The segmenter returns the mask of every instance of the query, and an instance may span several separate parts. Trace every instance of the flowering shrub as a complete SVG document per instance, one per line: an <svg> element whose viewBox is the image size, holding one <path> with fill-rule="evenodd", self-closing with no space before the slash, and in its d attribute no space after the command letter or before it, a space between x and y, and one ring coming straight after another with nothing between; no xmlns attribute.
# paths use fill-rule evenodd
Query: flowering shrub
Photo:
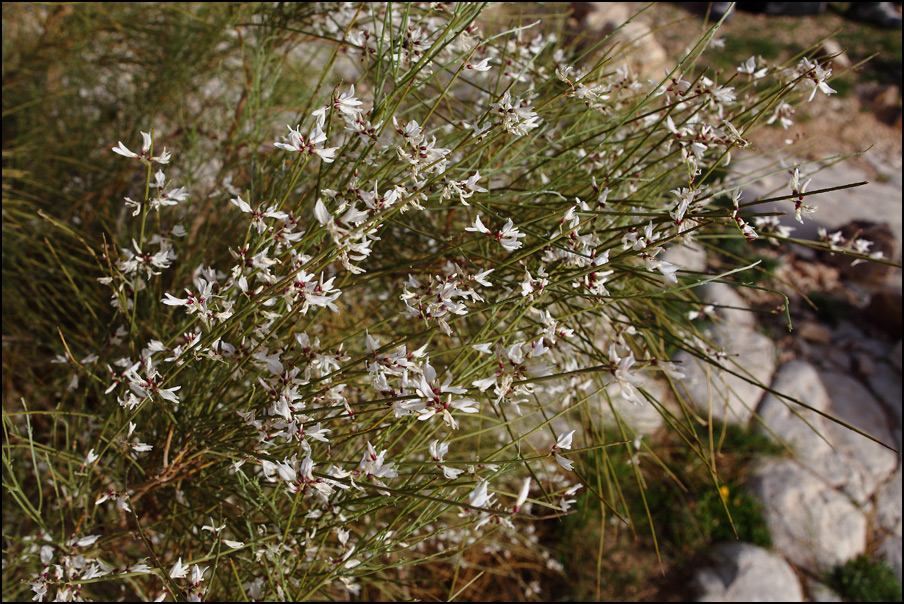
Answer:
<svg viewBox="0 0 904 604"><path fill-rule="evenodd" d="M612 446L641 450L643 439L619 418L625 405L654 405L674 431L695 420L681 401L673 408L647 394L650 377L670 383L684 376L670 355L680 348L718 364L722 359L692 322L701 307L691 287L728 276L695 273L665 258L667 249L728 232L749 239L787 237L777 223L741 203L739 183L724 170L757 122L790 125L794 98L830 92L830 70L807 58L784 68L750 58L734 74L700 75L692 65L714 36L711 31L673 71L655 79L641 78L605 48L580 55L560 28L524 23L497 31L478 4L339 4L257 8L253 14L226 15L235 35L222 36L222 69L184 97L204 106L202 89L219 91L235 120L213 105L199 131L215 130L221 120L229 134L195 138L177 134L172 115L161 114L97 144L88 159L120 175L92 193L108 213L66 222L59 212L41 211L61 242L72 243L72 256L57 256L53 295L74 298L47 303L55 318L46 343L56 355L58 401L42 403L23 395L15 411L5 398L4 431L4 573L21 573L36 599L131 598L302 600L359 595L363 586L404 581L409 566L422 560L453 559L475 543L491 550L519 542L535 547L535 518L567 514L582 488L603 499L581 461L584 453ZM4 202L4 231L24 244L33 228L33 208ZM793 170L787 204L801 221L810 210L798 168ZM278 86L298 73L293 101Z"/></svg>

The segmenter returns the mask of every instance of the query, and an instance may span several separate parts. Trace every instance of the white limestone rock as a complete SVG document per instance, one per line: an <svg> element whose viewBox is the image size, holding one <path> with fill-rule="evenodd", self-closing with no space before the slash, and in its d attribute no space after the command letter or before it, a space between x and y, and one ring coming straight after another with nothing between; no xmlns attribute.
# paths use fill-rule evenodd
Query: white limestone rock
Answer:
<svg viewBox="0 0 904 604"><path fill-rule="evenodd" d="M788 200L769 202L755 206L757 212L779 211L783 213L780 219L782 224L794 228L792 237L813 240L818 239L818 227L825 227L830 233L853 220L863 220L887 224L898 242L902 242L902 202L901 187L894 184L878 182L863 170L847 162L833 163L830 170L823 170L814 174L816 167L812 165L800 168L801 177L813 176L812 188L828 188L863 181L872 181L866 186L832 191L821 194L811 199L812 205L816 205L818 209L804 224L797 223L794 218L793 203ZM779 163L774 156L767 157L748 152L735 153L733 164L735 172L749 175L756 181L745 186L742 203L753 201L757 196L767 197L779 190L786 190L790 172L775 168ZM783 163L790 166L794 161L788 157ZM900 169L896 175L900 179Z"/></svg>
<svg viewBox="0 0 904 604"><path fill-rule="evenodd" d="M638 378L642 388L656 401L656 405L646 401L641 404L634 403L626 399L620 394L617 384L611 384L608 390L609 395L601 393L592 400L589 409L600 417L605 427L615 430L618 424L616 417L628 427L634 434L651 434L661 427L664 421L658 406L667 405L674 399L666 381L643 374L639 374Z"/></svg>
<svg viewBox="0 0 904 604"><path fill-rule="evenodd" d="M803 601L803 592L799 580L790 566L783 558L767 550L751 544L739 542L719 544L713 548L712 557L718 563L714 566L700 570L694 579L699 595L698 602L798 602Z"/></svg>
<svg viewBox="0 0 904 604"><path fill-rule="evenodd" d="M641 19L634 18L635 12L627 3L601 2L584 2L578 7L583 18L583 27L601 38L606 38L607 45L616 45L619 50L615 55L617 64L628 66L636 73L644 77L660 77L670 64L668 55L664 48L656 39L656 32Z"/></svg>
<svg viewBox="0 0 904 604"><path fill-rule="evenodd" d="M716 314L723 320L718 326L728 332L735 332L742 328L753 329L756 324L756 317L744 299L737 293L736 288L724 283L710 282L700 287L700 294L703 299L716 307Z"/></svg>
<svg viewBox="0 0 904 604"><path fill-rule="evenodd" d="M843 485L843 489L857 501L862 503L874 494L880 485L892 475L898 465L898 456L894 451L847 428L834 422L823 420L826 425L826 436L837 452L845 458L855 473L854 481ZM893 447L895 439L883 406L859 381L847 375L822 371L820 377L830 396L830 404L827 411L830 415Z"/></svg>
<svg viewBox="0 0 904 604"><path fill-rule="evenodd" d="M697 243L686 245L673 245L660 255L661 259L679 266L684 270L697 273L706 273L707 261L706 251Z"/></svg>
<svg viewBox="0 0 904 604"><path fill-rule="evenodd" d="M811 410L768 393L758 408L759 423L757 429L792 447L800 462L832 486L841 488L857 502L863 504L869 500L881 483L889 477L897 465L897 456L890 450L817 413L821 412L850 424L887 442L892 442L893 436L882 421L882 412L875 400L856 380L840 374L821 373L808 363L801 361L792 361L780 367L772 384L772 389L797 400L815 410Z"/></svg>
<svg viewBox="0 0 904 604"><path fill-rule="evenodd" d="M866 547L867 517L847 498L793 460L770 460L757 467L748 483L749 489L763 501L765 517L775 549L787 558L792 564L818 574L826 572L864 552Z"/></svg>
<svg viewBox="0 0 904 604"><path fill-rule="evenodd" d="M711 408L713 418L722 421L745 424L750 420L764 392L756 383L770 385L776 364L774 343L767 337L755 331L740 330L730 334L725 331L717 332L714 341L730 355L720 361L721 365L732 372L726 371L704 362L684 350L674 357L687 376L678 382L678 391L699 410L702 415L708 416Z"/></svg>
<svg viewBox="0 0 904 604"><path fill-rule="evenodd" d="M900 539L902 535L902 469L900 464L892 479L880 489L876 499L876 508L875 519L877 524L884 530Z"/></svg>

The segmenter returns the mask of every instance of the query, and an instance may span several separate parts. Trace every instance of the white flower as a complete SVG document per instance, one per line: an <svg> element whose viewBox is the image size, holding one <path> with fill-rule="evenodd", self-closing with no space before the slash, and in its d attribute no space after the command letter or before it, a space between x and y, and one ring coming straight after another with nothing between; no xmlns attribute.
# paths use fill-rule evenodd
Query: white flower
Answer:
<svg viewBox="0 0 904 604"><path fill-rule="evenodd" d="M574 462L567 459L563 457L556 453L555 458L556 462L564 469L568 471L573 471L573 466Z"/></svg>
<svg viewBox="0 0 904 604"><path fill-rule="evenodd" d="M488 57L475 64L469 63L466 65L466 69L473 70L479 72L484 72L488 71L492 68L489 64L490 58Z"/></svg>
<svg viewBox="0 0 904 604"><path fill-rule="evenodd" d="M676 274L677 270L681 268L680 266L662 260L654 259L656 264L655 268L661 272L666 281L675 284L678 282ZM657 248L661 250L663 248Z"/></svg>
<svg viewBox="0 0 904 604"><path fill-rule="evenodd" d="M510 93L508 89L498 103L491 104L491 113L499 114L502 118L503 122L503 127L509 132L518 136L526 135L531 130L538 127L540 119L538 114L531 109L530 102L522 99L517 99L513 101Z"/></svg>
<svg viewBox="0 0 904 604"><path fill-rule="evenodd" d="M174 404L179 404L180 400L175 392L181 389L181 386L177 386L172 388L164 389L158 389L157 392L159 396L163 399L173 403Z"/></svg>
<svg viewBox="0 0 904 604"><path fill-rule="evenodd" d="M87 455L83 466L89 465L95 462L100 456L96 454L92 447Z"/></svg>
<svg viewBox="0 0 904 604"><path fill-rule="evenodd" d="M466 231L478 232L486 234L491 234L491 232L482 222L479 215L477 215L472 227L466 227L465 230Z"/></svg>
<svg viewBox="0 0 904 604"><path fill-rule="evenodd" d="M136 573L141 573L150 574L153 570L150 566L145 563L139 563L128 568L129 572Z"/></svg>
<svg viewBox="0 0 904 604"><path fill-rule="evenodd" d="M488 269L470 277L470 279L486 287L491 287L492 283L485 278L496 269Z"/></svg>
<svg viewBox="0 0 904 604"><path fill-rule="evenodd" d="M482 480L469 495L469 504L473 507L482 507L490 502L491 497L488 493L488 480Z"/></svg>
<svg viewBox="0 0 904 604"><path fill-rule="evenodd" d="M478 214L472 227L466 227L465 231L479 232L487 235L499 242L503 248L509 251L513 251L520 248L523 243L517 240L523 238L527 235L520 232L517 227L514 227L512 219L508 219L500 232L495 232L492 231L484 225Z"/></svg>
<svg viewBox="0 0 904 604"><path fill-rule="evenodd" d="M789 129L794 123L791 117L795 112L793 107L785 101L781 101L775 109L772 115L767 119L766 124L770 125L778 120L783 129Z"/></svg>
<svg viewBox="0 0 904 604"><path fill-rule="evenodd" d="M542 294L549 280L542 277L535 279L532 276L529 271L525 270L525 278L521 285L521 293L522 297L529 297L533 298L536 293L541 292Z"/></svg>
<svg viewBox="0 0 904 604"><path fill-rule="evenodd" d="M670 212L671 217L677 222L680 223L683 219L691 204L694 200L694 191L687 188L681 188L670 191L678 197L678 201L676 206Z"/></svg>
<svg viewBox="0 0 904 604"><path fill-rule="evenodd" d="M235 196L237 197L230 199L230 202L241 210L242 212L249 213L253 211L250 205L239 196Z"/></svg>
<svg viewBox="0 0 904 604"><path fill-rule="evenodd" d="M94 544L102 535L91 535L79 539L74 541L72 544L73 547L86 547Z"/></svg>
<svg viewBox="0 0 904 604"><path fill-rule="evenodd" d="M736 221L742 233L747 241L752 241L758 238L759 236L756 232L753 226L739 218L736 218Z"/></svg>
<svg viewBox="0 0 904 604"><path fill-rule="evenodd" d="M487 189L476 184L480 178L479 170L465 180L452 180L447 182L443 188L441 198L443 200L449 197L454 193L457 193L462 204L466 206L471 205L465 200L472 197L476 193L487 193Z"/></svg>
<svg viewBox="0 0 904 604"><path fill-rule="evenodd" d="M478 388L482 392L484 392L492 386L496 385L496 376L492 376L481 380L476 380L472 382L472 385Z"/></svg>
<svg viewBox="0 0 904 604"><path fill-rule="evenodd" d="M513 508L513 512L517 513L520 509L520 508L526 500L529 493L531 482L531 478L529 477L525 479L525 480L520 490Z"/></svg>
<svg viewBox="0 0 904 604"><path fill-rule="evenodd" d="M464 472L464 470L452 468L445 465L441 467L445 478L449 480L454 480L460 475Z"/></svg>
<svg viewBox="0 0 904 604"><path fill-rule="evenodd" d="M355 89L353 84L348 92L343 93L333 101L333 108L337 109L345 114L353 116L364 111L360 106L363 103L355 98Z"/></svg>
<svg viewBox="0 0 904 604"><path fill-rule="evenodd" d="M287 482L293 482L298 478L295 470L289 462L284 458L283 462L276 462L276 471L283 480Z"/></svg>
<svg viewBox="0 0 904 604"><path fill-rule="evenodd" d="M634 355L632 351L627 357L618 359L619 365L614 374L619 387L624 398L635 404L642 404L645 400L636 388L640 385L638 381L631 369L635 363Z"/></svg>
<svg viewBox="0 0 904 604"><path fill-rule="evenodd" d="M359 471L367 475L377 478L390 478L398 476L397 472L394 468L394 462L386 463L384 460L387 450L383 450L378 455L372 446L368 441L366 451L359 465Z"/></svg>
<svg viewBox="0 0 904 604"><path fill-rule="evenodd" d="M767 67L759 70L756 69L756 58L752 56L739 67L736 69L739 73L748 75L755 79L764 78L768 71Z"/></svg>
<svg viewBox="0 0 904 604"><path fill-rule="evenodd" d="M125 408L129 410L133 410L140 404L141 400L135 394L131 392L127 392L125 398L118 398L117 400L121 407Z"/></svg>
<svg viewBox="0 0 904 604"><path fill-rule="evenodd" d="M170 578L176 579L186 577L189 571L189 566L184 564L183 566L181 556L177 561L177 562L172 568L169 574Z"/></svg>
<svg viewBox="0 0 904 604"><path fill-rule="evenodd" d="M715 101L719 103L730 104L734 102L736 98L733 87L717 86L715 88L709 89Z"/></svg>
<svg viewBox="0 0 904 604"><path fill-rule="evenodd" d="M304 153L312 153L318 155L325 163L331 163L334 161L338 147L327 148L323 146L326 141L326 135L318 124L307 139L300 132L300 126L293 130L291 126L287 126L289 129L288 143L275 142L273 146L289 151Z"/></svg>
<svg viewBox="0 0 904 604"><path fill-rule="evenodd" d="M111 569L112 568L101 562L99 563L96 562L91 564L80 578L82 580L87 580L108 575Z"/></svg>
<svg viewBox="0 0 904 604"><path fill-rule="evenodd" d="M195 586L199 586L204 579L204 574L209 568L209 566L204 567L200 567L196 564L192 566L190 582Z"/></svg>
<svg viewBox="0 0 904 604"><path fill-rule="evenodd" d="M322 428L320 421L312 428L308 428L304 430L304 435L305 437L320 441L320 442L329 443L329 439L326 437L326 433L331 432L331 430L326 428Z"/></svg>
<svg viewBox="0 0 904 604"><path fill-rule="evenodd" d="M825 83L832 74L832 70L821 68L817 62L808 60L805 56L799 63L797 69L798 73L805 77L805 81L813 88L807 102L812 101L818 91L822 92L828 96L837 92Z"/></svg>
<svg viewBox="0 0 904 604"><path fill-rule="evenodd" d="M802 213L811 214L816 211L816 207L803 204L805 193L812 179L809 178L801 184L800 179L799 169L795 168L790 181L789 185L792 190L792 195L796 196L795 203L795 218L799 223L803 223Z"/></svg>
<svg viewBox="0 0 904 604"><path fill-rule="evenodd" d="M677 366L673 363L668 361L654 360L650 362L652 367L659 369L674 379L684 379L686 376L684 372Z"/></svg>
<svg viewBox="0 0 904 604"><path fill-rule="evenodd" d="M125 146L120 140L117 147L112 148L112 151L122 156L129 158L137 158L144 161L156 162L162 164L167 164L171 158L171 154L167 152L165 148L163 152L160 156L150 157L149 155L152 144L152 138L150 133L141 131L143 140L142 151L139 153L134 153Z"/></svg>
<svg viewBox="0 0 904 604"><path fill-rule="evenodd" d="M430 453L434 460L438 462L442 462L449 449L449 443L442 443L438 440L434 440L429 447Z"/></svg>
<svg viewBox="0 0 904 604"><path fill-rule="evenodd" d="M31 585L35 595L31 600L34 601L43 602L47 594L48 585L46 581L42 579L40 579L33 583L28 583Z"/></svg>
<svg viewBox="0 0 904 604"><path fill-rule="evenodd" d="M128 197L124 198L126 208L130 207L134 208L134 209L131 215L133 216L137 216L141 213L141 209L142 205L141 202L135 201Z"/></svg>
<svg viewBox="0 0 904 604"><path fill-rule="evenodd" d="M218 527L214 526L214 522L211 517L211 525L203 525L200 530L206 530L216 534L225 528L225 524Z"/></svg>
<svg viewBox="0 0 904 604"><path fill-rule="evenodd" d="M557 439L556 445L554 445L553 450L560 449L571 449L573 437L575 430L570 431L559 435Z"/></svg>
<svg viewBox="0 0 904 604"><path fill-rule="evenodd" d="M144 132L141 132L144 142L143 148L141 154L134 153L126 147L122 141L119 141L117 147L112 148L113 152L128 158L137 158L145 156L150 148L151 138L149 134Z"/></svg>
<svg viewBox="0 0 904 604"><path fill-rule="evenodd" d="M165 298L161 300L165 305L176 306L183 306L188 305L189 301L186 299L177 298L168 293L165 293Z"/></svg>

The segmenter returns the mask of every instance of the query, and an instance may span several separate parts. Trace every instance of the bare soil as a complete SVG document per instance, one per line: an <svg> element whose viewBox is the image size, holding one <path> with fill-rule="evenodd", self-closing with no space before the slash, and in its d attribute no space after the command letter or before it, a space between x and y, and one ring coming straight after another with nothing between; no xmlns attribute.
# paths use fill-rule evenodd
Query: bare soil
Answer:
<svg viewBox="0 0 904 604"><path fill-rule="evenodd" d="M829 98L819 93L814 101L799 108L795 125L791 129L761 128L750 141L762 150L785 148L793 140L795 153L803 159L816 159L871 150L872 162L863 157L852 158L858 167L875 174L875 162L889 164L900 158L902 146L901 93L901 31L884 30L872 25L851 21L842 16L843 3L832 3L827 12L819 15L796 17L737 12L721 27L717 35L726 41L725 56L710 60L712 70L727 72L730 65L738 65L752 55L763 56L772 62L790 59L801 53L810 58L826 58L843 50L842 55L833 59L833 85L839 92ZM704 21L705 3L657 3L642 15L670 57L680 57L707 26ZM644 3L630 3L639 11Z"/></svg>

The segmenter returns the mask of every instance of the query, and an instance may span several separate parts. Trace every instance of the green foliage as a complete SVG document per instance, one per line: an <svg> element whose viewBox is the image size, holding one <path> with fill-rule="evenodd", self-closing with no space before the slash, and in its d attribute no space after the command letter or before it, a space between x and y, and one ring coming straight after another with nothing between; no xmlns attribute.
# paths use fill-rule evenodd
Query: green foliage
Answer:
<svg viewBox="0 0 904 604"><path fill-rule="evenodd" d="M783 449L765 436L732 424L714 424L711 436L705 429L690 437L697 440L698 446L691 446L689 441L673 432L645 443L639 452L632 455L630 447L606 448L593 456L592 474L607 474L606 492L619 493L615 509L601 505L593 493L582 494L575 513L562 521L555 546L569 573L569 584L574 586L573 598L594 597L591 588L595 580L586 574L601 569L603 584L596 596L605 599L632 600L644 592L646 599L661 599L672 587L676 577L687 577L704 553L716 542L738 540L766 547L771 546L771 538L762 513L762 504L745 490L746 471L755 457L782 455ZM588 565L586 561L598 556L597 548L605 540L606 556L598 559L598 566ZM629 519L630 531L622 534L620 518ZM632 567L625 568L621 563L623 556L631 556ZM716 457L709 457L710 441Z"/></svg>
<svg viewBox="0 0 904 604"><path fill-rule="evenodd" d="M831 573L827 579L827 584L847 601L856 602L900 602L902 598L902 586L898 581L893 570L887 562L875 562L865 555L861 555L851 560Z"/></svg>
<svg viewBox="0 0 904 604"><path fill-rule="evenodd" d="M723 491L706 490L696 499L694 509L695 528L699 537L691 535L677 527L672 530L679 536L678 541L689 545L701 537L707 545L721 541L738 540L764 547L771 546L771 538L762 514L762 505L759 500L747 493L741 485L732 486L726 484Z"/></svg>
<svg viewBox="0 0 904 604"><path fill-rule="evenodd" d="M853 313L858 312L855 306L829 293L817 291L810 291L808 297L815 307L816 314L820 321L827 323L833 327L837 327L842 319L849 317Z"/></svg>
<svg viewBox="0 0 904 604"><path fill-rule="evenodd" d="M844 76L840 76L833 79L831 85L835 90L839 98L850 98L854 93L855 86L856 84L853 78Z"/></svg>
<svg viewBox="0 0 904 604"><path fill-rule="evenodd" d="M717 541L738 539L764 546L771 544L759 502L744 490L745 469L756 455L777 455L780 449L766 437L752 433L732 424L713 426L717 485L714 485L709 459L699 450L689 447L682 441L676 441L660 449L669 453L663 461L677 480L668 480L668 475L649 482L644 494L657 535L662 536L662 549L677 552L701 551ZM637 509L631 516L643 518ZM706 439L705 433L699 436Z"/></svg>

